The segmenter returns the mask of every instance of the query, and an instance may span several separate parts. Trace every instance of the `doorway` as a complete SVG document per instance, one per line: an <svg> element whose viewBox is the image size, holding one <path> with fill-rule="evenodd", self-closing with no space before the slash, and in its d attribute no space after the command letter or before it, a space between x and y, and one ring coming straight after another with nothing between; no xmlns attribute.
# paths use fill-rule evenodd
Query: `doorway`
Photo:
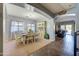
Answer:
<svg viewBox="0 0 79 59"><path fill-rule="evenodd" d="M75 31L75 22L74 21L70 21L68 22L61 22L60 24L60 28L61 30L65 30L67 35L72 35Z"/></svg>
<svg viewBox="0 0 79 59"><path fill-rule="evenodd" d="M73 31L73 27L72 26L74 25L70 24L64 24L66 25L62 25L60 26L61 30L65 30L66 32L66 34L71 34Z"/></svg>
<svg viewBox="0 0 79 59"><path fill-rule="evenodd" d="M71 23L70 25L66 25L66 32L67 30L66 34L72 34L73 30Z"/></svg>

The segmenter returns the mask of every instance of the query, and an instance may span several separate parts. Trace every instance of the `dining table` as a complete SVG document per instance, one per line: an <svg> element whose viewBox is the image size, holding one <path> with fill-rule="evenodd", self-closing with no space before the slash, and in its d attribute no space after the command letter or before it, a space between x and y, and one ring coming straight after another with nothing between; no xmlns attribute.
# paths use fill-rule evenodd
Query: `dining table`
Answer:
<svg viewBox="0 0 79 59"><path fill-rule="evenodd" d="M22 34L22 36L24 40L24 41L28 41L26 40L30 37L33 37L32 41L33 40L34 43L35 41L35 33L30 33L32 34Z"/></svg>

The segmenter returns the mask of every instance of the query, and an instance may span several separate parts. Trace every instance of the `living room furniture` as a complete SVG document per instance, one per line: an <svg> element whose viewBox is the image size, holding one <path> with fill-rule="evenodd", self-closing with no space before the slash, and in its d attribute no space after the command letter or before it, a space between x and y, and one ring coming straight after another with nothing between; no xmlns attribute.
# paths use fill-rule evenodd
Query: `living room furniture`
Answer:
<svg viewBox="0 0 79 59"><path fill-rule="evenodd" d="M57 30L59 31L55 31L55 33L56 37L63 38L65 35L65 31L63 30Z"/></svg>

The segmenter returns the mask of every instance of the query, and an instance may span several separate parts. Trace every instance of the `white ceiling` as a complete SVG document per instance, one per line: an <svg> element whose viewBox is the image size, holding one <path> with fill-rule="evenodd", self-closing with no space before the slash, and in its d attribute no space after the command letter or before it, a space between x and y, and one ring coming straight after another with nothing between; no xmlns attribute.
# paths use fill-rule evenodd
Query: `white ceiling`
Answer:
<svg viewBox="0 0 79 59"><path fill-rule="evenodd" d="M37 22L39 18L40 22L42 19L42 21L48 19L48 18L44 16L39 13L27 10L28 9L24 8L11 4L5 4L5 6L6 10L5 10L7 14L8 15L19 16L17 17L27 18L28 20L28 18L33 20L37 20Z"/></svg>
<svg viewBox="0 0 79 59"><path fill-rule="evenodd" d="M72 3L42 3L42 5L52 12L55 13L55 14L60 12L64 10L68 10L74 7L76 5Z"/></svg>
<svg viewBox="0 0 79 59"><path fill-rule="evenodd" d="M48 17L46 17L39 13L31 11L26 10L26 8L24 8L11 4L5 4L6 6L6 11L8 15L11 15L21 17L27 18L28 17L31 19L39 19L43 20L44 19L48 19ZM66 4L62 3L61 4L59 3L43 3L42 5L44 6L52 12L55 13L57 13L63 10L67 10L73 8L75 5L76 4L72 4L68 3L70 4L64 3Z"/></svg>

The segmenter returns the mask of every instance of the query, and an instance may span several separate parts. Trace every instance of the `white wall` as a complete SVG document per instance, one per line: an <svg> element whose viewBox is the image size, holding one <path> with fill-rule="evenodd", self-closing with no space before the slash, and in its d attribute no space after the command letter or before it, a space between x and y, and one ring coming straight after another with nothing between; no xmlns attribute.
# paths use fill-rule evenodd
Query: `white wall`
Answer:
<svg viewBox="0 0 79 59"><path fill-rule="evenodd" d="M60 16L62 17L58 17L55 21L56 22L60 22L71 21L75 21L76 19L76 17L74 16Z"/></svg>
<svg viewBox="0 0 79 59"><path fill-rule="evenodd" d="M53 20L55 19L49 19L51 20L47 21L47 33L49 34L50 38L50 39L54 41L55 39L55 24Z"/></svg>

